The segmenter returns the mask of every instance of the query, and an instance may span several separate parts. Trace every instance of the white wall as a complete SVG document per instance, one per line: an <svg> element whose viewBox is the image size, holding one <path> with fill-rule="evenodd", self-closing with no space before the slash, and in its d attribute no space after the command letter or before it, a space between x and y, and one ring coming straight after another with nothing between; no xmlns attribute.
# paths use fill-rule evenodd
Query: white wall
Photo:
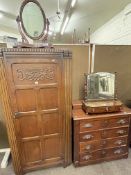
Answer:
<svg viewBox="0 0 131 175"><path fill-rule="evenodd" d="M16 38L18 38L18 42L19 40L20 42L21 38L18 32L15 31L10 29L10 28L3 26L0 25L0 43L3 43L3 36L8 36ZM15 44L8 42L7 42L7 46L10 47L11 47Z"/></svg>
<svg viewBox="0 0 131 175"><path fill-rule="evenodd" d="M118 14L105 24L96 31L91 35L91 43L102 44L126 45L131 45L131 4L130 4Z"/></svg>

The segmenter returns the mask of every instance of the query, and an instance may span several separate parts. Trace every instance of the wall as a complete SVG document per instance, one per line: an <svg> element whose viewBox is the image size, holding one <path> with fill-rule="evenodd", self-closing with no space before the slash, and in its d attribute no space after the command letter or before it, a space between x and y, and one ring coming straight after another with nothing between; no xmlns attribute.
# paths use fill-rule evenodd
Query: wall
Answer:
<svg viewBox="0 0 131 175"><path fill-rule="evenodd" d="M131 100L131 46L122 46L100 45L96 45L95 52L95 57L94 72L102 72L100 71L109 72L117 72L117 84L118 98L121 99L126 105L128 102L128 100Z"/></svg>
<svg viewBox="0 0 131 175"><path fill-rule="evenodd" d="M56 48L64 48L68 49L72 51L72 76L71 74L72 78L72 96L73 100L83 99L84 97L84 73L88 73L88 63L89 49L89 45L55 45Z"/></svg>
<svg viewBox="0 0 131 175"><path fill-rule="evenodd" d="M125 45L130 45L131 43L131 4L130 4L118 14L105 24L97 30L91 35L91 43L102 44L108 44Z"/></svg>
<svg viewBox="0 0 131 175"><path fill-rule="evenodd" d="M8 140L6 128L5 123L3 116L3 112L1 106L1 100L0 102L0 149L3 148L7 148L8 146Z"/></svg>
<svg viewBox="0 0 131 175"><path fill-rule="evenodd" d="M19 34L17 29L17 31L10 28L6 27L0 25L0 43L3 43L3 39L2 41L1 37L6 36L15 37L13 38L18 38L19 42L21 40L21 36ZM15 44L13 43L12 43L8 42L7 45L9 47L11 47Z"/></svg>

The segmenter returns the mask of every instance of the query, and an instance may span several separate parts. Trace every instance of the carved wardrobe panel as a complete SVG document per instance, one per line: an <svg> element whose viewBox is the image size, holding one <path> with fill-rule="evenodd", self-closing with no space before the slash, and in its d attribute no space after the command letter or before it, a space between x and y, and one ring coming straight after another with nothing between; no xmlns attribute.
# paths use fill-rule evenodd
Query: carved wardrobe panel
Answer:
<svg viewBox="0 0 131 175"><path fill-rule="evenodd" d="M71 160L70 156L71 148L70 136L71 116L71 78L70 74L71 64L71 56L70 52L66 51L67 52L62 51L38 49L8 49L2 51L4 58L4 64L6 72L6 77L8 85L8 91L10 100L10 104L12 116L5 116L8 124L9 117L14 127L13 131L16 138L16 148L18 151L18 156L20 160L18 167L15 165L16 174L22 174L39 168L57 165L61 165L65 166L69 164ZM8 132L9 138L14 139L12 133ZM17 165L17 163L14 157L14 161ZM10 147L13 147L12 142ZM12 156L14 154L12 150ZM19 167L22 170L18 170Z"/></svg>

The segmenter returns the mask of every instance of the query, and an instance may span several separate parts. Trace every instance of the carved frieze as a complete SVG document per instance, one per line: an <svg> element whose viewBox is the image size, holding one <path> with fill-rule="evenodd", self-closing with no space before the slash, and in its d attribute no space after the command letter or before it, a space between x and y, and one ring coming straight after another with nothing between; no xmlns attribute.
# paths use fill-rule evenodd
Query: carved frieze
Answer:
<svg viewBox="0 0 131 175"><path fill-rule="evenodd" d="M16 70L17 74L17 78L22 81L24 80L35 81L40 81L48 79L49 80L53 80L55 76L55 71L53 67L45 67L41 68L27 69L18 69Z"/></svg>

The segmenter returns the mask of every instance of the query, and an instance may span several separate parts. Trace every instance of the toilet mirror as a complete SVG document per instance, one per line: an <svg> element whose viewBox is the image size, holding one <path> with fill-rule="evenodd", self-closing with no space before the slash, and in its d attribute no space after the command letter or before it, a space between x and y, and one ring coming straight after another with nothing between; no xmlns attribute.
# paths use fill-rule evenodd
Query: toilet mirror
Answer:
<svg viewBox="0 0 131 175"><path fill-rule="evenodd" d="M87 101L91 101L108 100L112 100L116 99L116 74L105 72L97 72L99 73L94 73L85 75L86 79L85 90L85 100Z"/></svg>
<svg viewBox="0 0 131 175"><path fill-rule="evenodd" d="M44 11L41 6L39 2L36 0L24 0L20 8L20 12L18 18L17 16L17 21L19 30L22 37L22 43L25 44L29 44L28 38L32 39L34 41L39 41L43 42L43 41L47 40L48 33L49 29L49 22L45 15Z"/></svg>

